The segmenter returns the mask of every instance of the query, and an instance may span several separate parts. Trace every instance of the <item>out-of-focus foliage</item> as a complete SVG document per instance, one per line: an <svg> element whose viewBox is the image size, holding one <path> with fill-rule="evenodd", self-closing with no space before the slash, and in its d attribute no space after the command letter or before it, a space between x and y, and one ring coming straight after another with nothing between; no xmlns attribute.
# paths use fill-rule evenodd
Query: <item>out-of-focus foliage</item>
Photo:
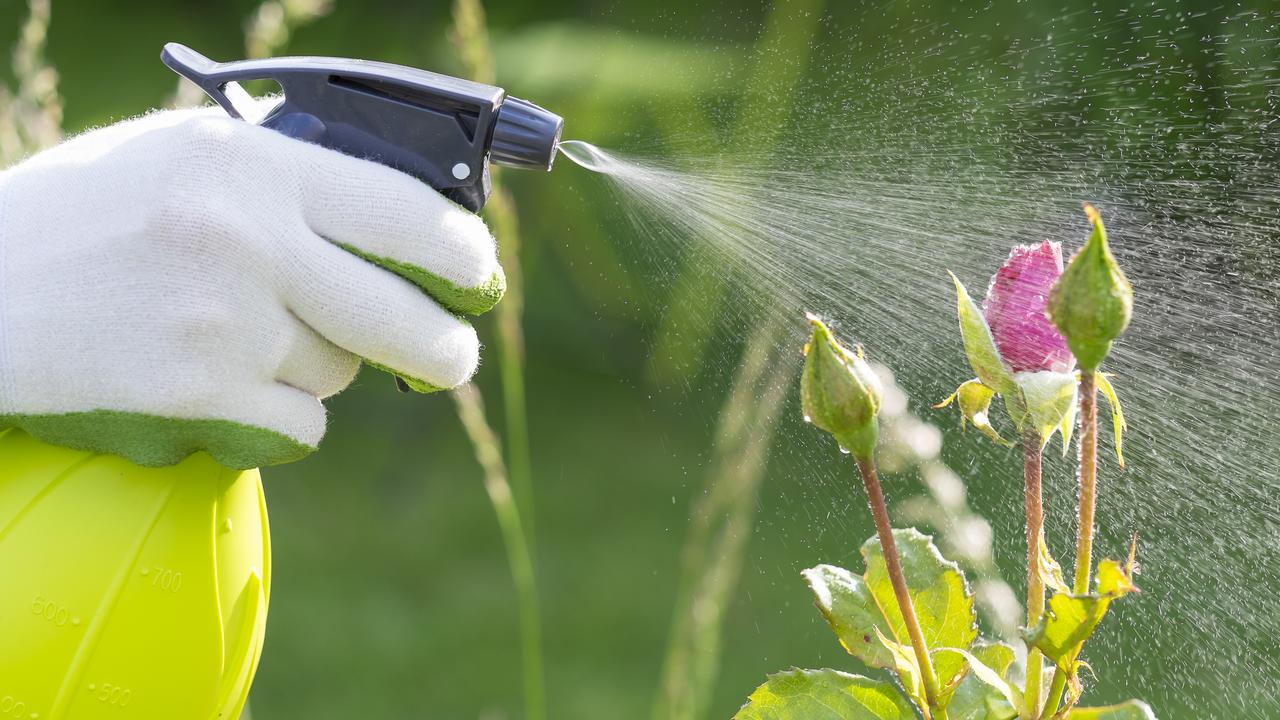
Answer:
<svg viewBox="0 0 1280 720"><path fill-rule="evenodd" d="M12 89L6 84L0 84L0 167L4 167L33 152L56 143L62 137L62 99L58 93L58 73L44 57L51 11L49 0L31 0L29 13L20 26L10 57L15 82Z"/></svg>

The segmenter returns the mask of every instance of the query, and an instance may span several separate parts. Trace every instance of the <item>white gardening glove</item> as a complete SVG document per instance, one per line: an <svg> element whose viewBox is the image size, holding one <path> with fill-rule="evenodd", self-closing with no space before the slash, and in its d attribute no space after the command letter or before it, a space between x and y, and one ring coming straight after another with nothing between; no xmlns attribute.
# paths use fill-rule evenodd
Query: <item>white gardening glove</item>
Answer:
<svg viewBox="0 0 1280 720"><path fill-rule="evenodd" d="M478 365L477 334L457 313L481 313L497 302L505 288L493 241L481 220L407 175L206 110L158 112L79 136L0 174L0 426L16 426L50 443L117 454L147 466L171 464L198 450L207 450L226 467L241 468L291 461L314 451L326 428L322 400L349 385L363 360L398 374L421 392L465 383Z"/></svg>

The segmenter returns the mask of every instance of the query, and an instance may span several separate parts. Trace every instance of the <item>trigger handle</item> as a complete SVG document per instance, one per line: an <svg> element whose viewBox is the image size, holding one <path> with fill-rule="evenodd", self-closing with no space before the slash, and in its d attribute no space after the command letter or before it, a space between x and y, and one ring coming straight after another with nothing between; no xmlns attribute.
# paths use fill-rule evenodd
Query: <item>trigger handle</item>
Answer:
<svg viewBox="0 0 1280 720"><path fill-rule="evenodd" d="M198 86L216 102L231 116L238 119L244 119L244 115L236 106L232 98L228 93L229 86L234 86L231 95L246 95L237 83L222 80L218 72L222 64L214 61L186 46L179 43L170 42L165 45L161 54L161 61L175 72Z"/></svg>

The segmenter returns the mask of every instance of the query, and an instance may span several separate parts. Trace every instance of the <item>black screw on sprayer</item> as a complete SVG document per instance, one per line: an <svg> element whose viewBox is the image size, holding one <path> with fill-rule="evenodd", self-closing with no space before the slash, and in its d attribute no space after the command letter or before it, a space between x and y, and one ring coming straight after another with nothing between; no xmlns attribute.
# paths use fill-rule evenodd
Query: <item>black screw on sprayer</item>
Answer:
<svg viewBox="0 0 1280 720"><path fill-rule="evenodd" d="M532 103L509 96L500 88L399 65L352 59L320 57L286 57L218 63L179 43L168 43L160 56L166 66L196 84L233 117L245 118L249 97L237 81L268 79L280 84L284 96L258 123L289 136L383 164L416 177L469 210L479 212L490 195L489 161L502 166L551 170L564 119Z"/></svg>

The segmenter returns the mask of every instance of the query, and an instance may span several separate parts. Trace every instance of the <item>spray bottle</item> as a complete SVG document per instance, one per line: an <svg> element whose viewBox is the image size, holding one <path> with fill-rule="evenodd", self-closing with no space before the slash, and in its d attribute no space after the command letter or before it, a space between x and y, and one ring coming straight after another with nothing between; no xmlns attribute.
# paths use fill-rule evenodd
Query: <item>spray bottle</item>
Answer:
<svg viewBox="0 0 1280 720"><path fill-rule="evenodd" d="M0 432L0 720L90 720L114 718L145 720L236 720L243 709L262 649L271 584L271 552L266 508L259 471L228 471L202 452L168 468L141 468L117 457L50 446L14 429ZM234 118L246 117L248 96L237 82L262 79L278 82L284 95L259 124L296 138L384 164L412 175L474 213L483 207L490 193L489 164L550 170L563 123L560 117L495 87L397 65L338 58L300 57L218 63L173 42L163 49L162 62L200 87Z"/></svg>

